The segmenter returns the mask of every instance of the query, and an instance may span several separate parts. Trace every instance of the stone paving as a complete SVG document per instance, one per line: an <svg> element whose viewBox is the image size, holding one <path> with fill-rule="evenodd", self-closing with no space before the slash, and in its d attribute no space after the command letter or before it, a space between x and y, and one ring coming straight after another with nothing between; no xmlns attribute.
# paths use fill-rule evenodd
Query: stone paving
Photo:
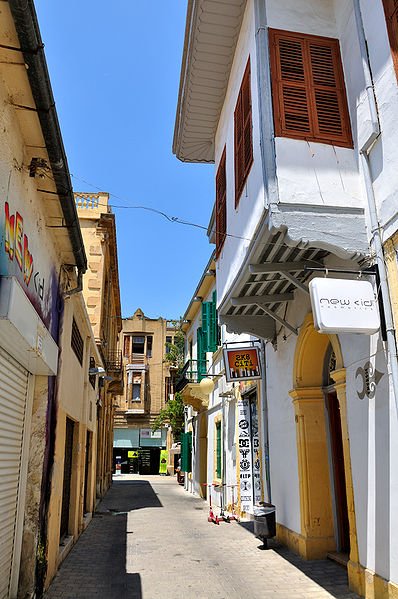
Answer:
<svg viewBox="0 0 398 599"><path fill-rule="evenodd" d="M357 595L349 591L345 569L329 560L305 562L274 542L268 551L259 550L260 542L252 534L250 524L222 523L218 526L207 522L208 506L201 499L195 498L178 485L173 477L123 475L118 477L100 505L92 521L64 562L46 595L46 599L214 599L358 599Z"/></svg>

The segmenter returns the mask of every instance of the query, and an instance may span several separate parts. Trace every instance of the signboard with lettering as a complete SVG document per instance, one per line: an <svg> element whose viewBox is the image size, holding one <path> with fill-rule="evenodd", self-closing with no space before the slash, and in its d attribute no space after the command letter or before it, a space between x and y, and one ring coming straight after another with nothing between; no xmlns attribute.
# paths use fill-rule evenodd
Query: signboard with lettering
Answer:
<svg viewBox="0 0 398 599"><path fill-rule="evenodd" d="M368 281L362 280L335 279L329 278L315 278L310 281L309 288L315 329L321 333L353 333L372 334L378 331L380 327L380 319L378 304L372 284Z"/></svg>
<svg viewBox="0 0 398 599"><path fill-rule="evenodd" d="M252 347L244 347L231 349L227 348L223 350L224 360L225 374L227 382L261 379L261 370L260 363L259 348L251 346Z"/></svg>

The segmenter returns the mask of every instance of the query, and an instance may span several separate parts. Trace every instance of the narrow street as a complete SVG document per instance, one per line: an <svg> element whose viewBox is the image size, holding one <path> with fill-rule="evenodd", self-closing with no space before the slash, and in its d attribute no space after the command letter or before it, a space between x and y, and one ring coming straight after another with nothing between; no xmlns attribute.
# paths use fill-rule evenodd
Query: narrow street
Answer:
<svg viewBox="0 0 398 599"><path fill-rule="evenodd" d="M218 526L207 523L207 504L200 499L194 498L177 485L174 478L157 476L144 478L137 475L123 475L117 479L98 508L94 518L61 567L46 596L47 599L90 599L96 597L103 599L180 599L188 597L201 598L255 599L260 598L286 599L357 598L356 594L349 591L346 580L346 572L341 566L329 561L305 562L285 549L273 543L268 551L259 550L260 543L251 532L249 524L223 523Z"/></svg>

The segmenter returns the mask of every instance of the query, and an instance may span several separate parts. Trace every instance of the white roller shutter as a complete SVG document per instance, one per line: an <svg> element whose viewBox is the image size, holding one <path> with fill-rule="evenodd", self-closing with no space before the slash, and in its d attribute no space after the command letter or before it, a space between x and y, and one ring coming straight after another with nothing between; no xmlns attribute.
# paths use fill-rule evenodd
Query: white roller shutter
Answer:
<svg viewBox="0 0 398 599"><path fill-rule="evenodd" d="M14 548L18 498L20 483L21 460L28 384L28 372L8 354L0 348L0 599L6 599L9 595L9 590Z"/></svg>

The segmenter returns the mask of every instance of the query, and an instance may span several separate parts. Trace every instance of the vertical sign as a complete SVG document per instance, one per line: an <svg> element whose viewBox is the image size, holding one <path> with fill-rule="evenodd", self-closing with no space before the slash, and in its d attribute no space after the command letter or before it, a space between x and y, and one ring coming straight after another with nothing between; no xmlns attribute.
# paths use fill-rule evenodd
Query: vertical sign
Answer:
<svg viewBox="0 0 398 599"><path fill-rule="evenodd" d="M254 505L258 504L262 499L261 486L261 477L260 454L260 445L258 427L258 422L257 399L256 397L250 402L251 416L252 451L253 455L252 459L253 465L253 487Z"/></svg>
<svg viewBox="0 0 398 599"><path fill-rule="evenodd" d="M253 513L253 478L251 433L250 418L250 403L248 399L243 399L237 402L238 420L238 442L240 478L239 483L240 493L241 511L249 513Z"/></svg>

